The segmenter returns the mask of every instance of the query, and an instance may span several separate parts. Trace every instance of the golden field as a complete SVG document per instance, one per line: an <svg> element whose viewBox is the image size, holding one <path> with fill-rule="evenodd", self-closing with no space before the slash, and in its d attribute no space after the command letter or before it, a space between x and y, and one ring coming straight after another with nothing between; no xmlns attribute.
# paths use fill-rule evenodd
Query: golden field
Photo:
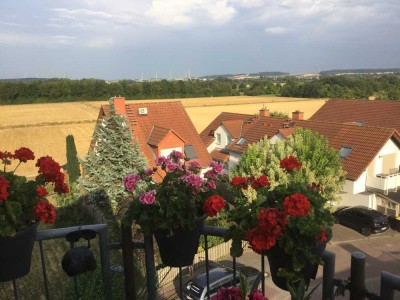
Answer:
<svg viewBox="0 0 400 300"><path fill-rule="evenodd" d="M45 104L11 105L0 106L1 117L0 122L0 151L8 150L13 151L18 148L24 146L33 150L37 158L44 155L49 155L61 164L66 164L66 135L73 134L79 158L84 159L87 152L101 103L106 105L109 101L96 101L94 102L80 102ZM272 111L284 112L290 114L295 110L300 110L304 112L304 118L308 118L325 103L326 99L310 99L275 97L258 97L240 96L233 97L172 99L145 100L134 101L142 103L150 102L175 101L181 100L198 132L201 132L220 112L230 112L252 114L258 113L261 108L265 107ZM21 165L18 173L28 176L36 176L37 170L32 162L25 165ZM129 99L128 103L133 101Z"/></svg>

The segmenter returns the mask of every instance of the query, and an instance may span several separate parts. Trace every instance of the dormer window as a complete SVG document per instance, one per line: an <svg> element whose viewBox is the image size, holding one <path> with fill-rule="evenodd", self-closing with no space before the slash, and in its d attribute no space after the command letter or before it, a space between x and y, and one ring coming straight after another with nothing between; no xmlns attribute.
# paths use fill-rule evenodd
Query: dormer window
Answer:
<svg viewBox="0 0 400 300"><path fill-rule="evenodd" d="M241 138L240 138L238 142L236 144L240 146L244 144L247 140L247 139L243 137Z"/></svg>
<svg viewBox="0 0 400 300"><path fill-rule="evenodd" d="M349 154L350 154L353 149L352 147L348 146L344 146L340 149L339 156L341 158L347 158Z"/></svg>
<svg viewBox="0 0 400 300"><path fill-rule="evenodd" d="M221 144L221 134L217 133L216 134L216 142L217 144Z"/></svg>

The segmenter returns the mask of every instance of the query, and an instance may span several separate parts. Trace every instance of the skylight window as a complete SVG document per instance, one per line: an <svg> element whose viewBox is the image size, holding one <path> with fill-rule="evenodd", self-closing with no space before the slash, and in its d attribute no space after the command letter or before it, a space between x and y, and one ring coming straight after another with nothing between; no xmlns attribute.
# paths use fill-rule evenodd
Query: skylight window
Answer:
<svg viewBox="0 0 400 300"><path fill-rule="evenodd" d="M247 140L247 139L243 137L241 138L240 138L238 142L235 144L239 145L243 145Z"/></svg>
<svg viewBox="0 0 400 300"><path fill-rule="evenodd" d="M363 121L357 121L354 123L358 126L362 126L366 123Z"/></svg>
<svg viewBox="0 0 400 300"><path fill-rule="evenodd" d="M191 145L185 145L184 148L185 156L190 159L197 158L198 158L198 156L193 146Z"/></svg>
<svg viewBox="0 0 400 300"><path fill-rule="evenodd" d="M352 147L348 146L344 146L340 149L339 156L341 158L347 158L349 154L350 154L353 149Z"/></svg>

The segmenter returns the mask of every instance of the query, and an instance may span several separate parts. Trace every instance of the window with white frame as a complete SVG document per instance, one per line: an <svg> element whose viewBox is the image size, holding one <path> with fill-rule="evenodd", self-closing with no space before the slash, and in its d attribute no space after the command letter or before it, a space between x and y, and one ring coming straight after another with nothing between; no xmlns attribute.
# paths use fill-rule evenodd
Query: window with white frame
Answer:
<svg viewBox="0 0 400 300"><path fill-rule="evenodd" d="M217 133L216 134L216 142L217 144L221 144L221 134Z"/></svg>

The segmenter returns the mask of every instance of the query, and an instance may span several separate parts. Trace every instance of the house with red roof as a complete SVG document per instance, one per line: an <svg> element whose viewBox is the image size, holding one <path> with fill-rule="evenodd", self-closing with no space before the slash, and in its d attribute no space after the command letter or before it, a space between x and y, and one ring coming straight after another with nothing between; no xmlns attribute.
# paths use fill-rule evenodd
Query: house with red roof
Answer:
<svg viewBox="0 0 400 300"><path fill-rule="evenodd" d="M207 150L199 136L192 122L180 101L167 101L148 103L133 102L127 104L124 97L113 97L115 111L126 117L127 124L131 127L133 138L138 141L140 150L147 159L149 167L155 167L155 159L160 156L166 156L173 150L182 152L185 156L191 160L199 162L203 168L207 168L209 164L212 160ZM109 116L110 109L109 105L102 105L100 108L98 119ZM161 181L163 174L155 174L153 178L157 181Z"/></svg>
<svg viewBox="0 0 400 300"><path fill-rule="evenodd" d="M400 101L390 100L376 100L354 99L330 99L317 111L310 117L310 120L319 121L341 123L371 126L375 126L389 128L395 128L400 132Z"/></svg>
<svg viewBox="0 0 400 300"><path fill-rule="evenodd" d="M277 117L270 117L268 108L261 108L259 113L254 115L230 113L224 112L217 116L200 134L200 136L210 153L213 160L219 161L224 163L227 169L230 169L233 165L237 164L241 156L247 149L248 145L258 142L266 135L270 138L274 136L280 129L285 130L290 130L290 123L294 120L303 119L303 113L298 111L292 113L292 119Z"/></svg>
<svg viewBox="0 0 400 300"><path fill-rule="evenodd" d="M399 202L391 198L391 192L395 192L400 185L400 133L394 128L389 128L365 125L348 122L343 123L311 120L304 120L301 112L293 112L291 119L269 117L268 110L262 110L258 116L239 115L235 123L235 118L234 114L221 113L200 135L208 150L214 160L220 160L219 152L225 153L224 160L228 169L238 162L241 156L247 149L249 144L255 143L267 136L271 143L286 139L298 128L310 129L327 137L330 145L339 151L343 167L347 173L345 186L341 194L342 200L340 205L364 205L394 215L399 215L400 211ZM235 130L236 136L233 135L233 130L226 125L229 119L229 124L241 124L240 129ZM221 137L217 139L216 133L220 133ZM222 141L230 141L225 145Z"/></svg>

